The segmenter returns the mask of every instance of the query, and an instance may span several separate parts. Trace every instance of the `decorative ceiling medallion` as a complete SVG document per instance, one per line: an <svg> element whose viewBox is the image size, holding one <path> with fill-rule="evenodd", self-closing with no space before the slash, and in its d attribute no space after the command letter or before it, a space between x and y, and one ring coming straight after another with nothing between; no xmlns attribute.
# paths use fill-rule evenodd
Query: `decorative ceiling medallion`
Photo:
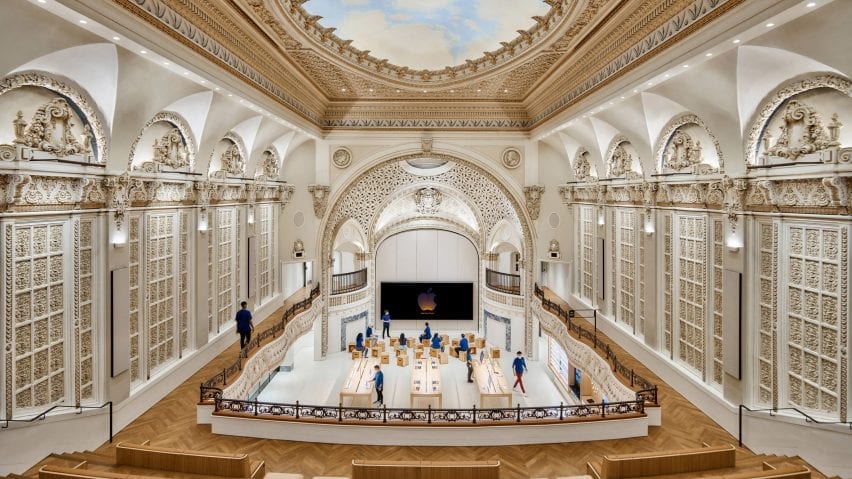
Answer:
<svg viewBox="0 0 852 479"><path fill-rule="evenodd" d="M431 215L435 214L442 201L442 196L441 192L431 187L425 187L418 190L414 193L414 198L417 210L420 214L427 215Z"/></svg>
<svg viewBox="0 0 852 479"><path fill-rule="evenodd" d="M341 147L333 152L332 158L333 164L338 168L343 169L347 167L351 164L352 158L352 154L350 150L344 147Z"/></svg>
<svg viewBox="0 0 852 479"><path fill-rule="evenodd" d="M508 148L503 151L502 156L502 163L505 168L510 169L515 169L521 164L522 158L521 152L516 148Z"/></svg>

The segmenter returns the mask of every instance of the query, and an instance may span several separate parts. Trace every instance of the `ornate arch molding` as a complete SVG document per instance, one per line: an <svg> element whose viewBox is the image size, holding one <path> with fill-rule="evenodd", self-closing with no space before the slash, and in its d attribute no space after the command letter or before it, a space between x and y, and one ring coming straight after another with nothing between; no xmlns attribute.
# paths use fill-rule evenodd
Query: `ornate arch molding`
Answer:
<svg viewBox="0 0 852 479"><path fill-rule="evenodd" d="M446 218L409 218L399 222L391 223L377 232L373 241L372 251L377 251L382 242L394 235L407 231L429 229L446 231L458 234L464 237L473 244L478 253L482 254L482 250L479 243L480 239L480 235L465 225Z"/></svg>
<svg viewBox="0 0 852 479"><path fill-rule="evenodd" d="M606 174L608 178L616 178L637 179L639 176L639 172L633 170L633 161L639 161L641 165L641 159L635 159L621 146L626 143L632 146L632 142L626 136L619 134L612 139L607 149L607 152L604 158L605 162ZM625 166L622 164L624 160L629 160L629 164Z"/></svg>
<svg viewBox="0 0 852 479"><path fill-rule="evenodd" d="M777 89L766 98L756 113L746 136L745 151L746 166L752 166L757 165L757 155L759 143L763 136L769 122L778 109L789 99L804 92L821 88L827 88L835 90L852 98L852 82L846 78L833 74L822 74L789 83Z"/></svg>
<svg viewBox="0 0 852 479"><path fill-rule="evenodd" d="M725 163L724 158L719 141L706 124L701 118L694 114L686 114L676 117L667 124L659 138L655 150L654 164L656 173L662 172L666 149L672 137L684 126L695 125L703 129L706 134L710 137L716 152L719 164L719 173L724 175L725 167Z"/></svg>
<svg viewBox="0 0 852 479"><path fill-rule="evenodd" d="M91 128L95 140L96 164L106 164L109 148L105 125L106 123L92 98L81 88L70 80L35 71L17 73L4 77L0 83L0 96L18 88L29 86L45 88L54 92L70 100L73 106L83 113L84 119Z"/></svg>
<svg viewBox="0 0 852 479"><path fill-rule="evenodd" d="M370 236L370 250L374 251L379 242L378 238L380 230L386 230L390 225L378 229L376 224L388 207L402 198L414 196L418 190L435 184L427 180L422 180L418 182L399 189L391 194L378 209L367 229ZM445 184L436 189L442 194L450 197L460 202L469 208L473 214L477 227L481 228L484 223L482 216L475 203L471 202L466 196L457 190L445 187ZM453 225L458 228L463 228L467 231L473 231L471 227L453 219L450 215L443 214L439 211L435 214L425 214L409 219L414 220L427 220L442 221ZM474 243L479 251L482 247L482 235L474 231L472 236ZM390 224L399 224L401 221L395 221ZM412 223L416 221L406 221L406 223Z"/></svg>
<svg viewBox="0 0 852 479"><path fill-rule="evenodd" d="M246 171L247 163L247 158L248 158L245 145L240 135L239 135L233 131L227 131L220 140L225 140L229 141L235 145L237 149L239 158L240 170L239 176L244 176ZM208 176L216 176L223 180L230 173L234 176L238 175L222 168L221 161L219 166L220 170L212 171L210 168L212 167L215 153L215 147L214 151L211 155L208 165Z"/></svg>
<svg viewBox="0 0 852 479"><path fill-rule="evenodd" d="M188 171L192 172L195 169L197 148L187 121L180 114L170 111L161 111L148 120L132 143L130 149L130 154L128 162L128 170L133 170L138 145L147 129L156 123L163 122L170 124L178 130L187 147L188 157Z"/></svg>
<svg viewBox="0 0 852 479"><path fill-rule="evenodd" d="M367 169L349 181L336 197L321 225L319 243L322 292L324 298L321 331L321 356L326 356L328 349L328 302L332 243L339 225L348 219L354 219L366 230L373 224L383 205L397 192L423 182L424 178L403 169L401 163L406 160L421 158L423 153L410 153L389 158ZM532 298L534 245L533 230L521 202L513 195L510 189L493 174L469 160L451 155L432 152L431 158L449 161L455 165L447 171L427 178L429 183L455 190L469 199L482 219L481 230L487 233L501 219L509 217L525 239L523 255L529 266L524 268L525 274L526 298ZM525 301L525 334L527 350L532 350L532 318L529 301Z"/></svg>
<svg viewBox="0 0 852 479"><path fill-rule="evenodd" d="M255 178L262 178L268 180L276 180L280 177L281 163L282 163L280 154L278 150L274 145L270 144L261 153L262 156L261 161L256 164L255 169Z"/></svg>

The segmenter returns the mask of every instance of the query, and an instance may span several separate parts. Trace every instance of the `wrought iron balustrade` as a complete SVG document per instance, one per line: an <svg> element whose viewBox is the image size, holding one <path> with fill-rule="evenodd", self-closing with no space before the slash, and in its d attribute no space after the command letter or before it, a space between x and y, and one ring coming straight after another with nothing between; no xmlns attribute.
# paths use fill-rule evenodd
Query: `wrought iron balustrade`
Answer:
<svg viewBox="0 0 852 479"><path fill-rule="evenodd" d="M505 273L489 269L486 269L486 285L491 289L508 294L519 295L521 294L520 275Z"/></svg>
<svg viewBox="0 0 852 479"><path fill-rule="evenodd" d="M216 398L214 412L249 418L276 419L311 422L362 424L385 424L390 423L420 425L481 425L534 424L589 421L607 418L616 419L643 416L645 402L641 399L632 401L598 404L564 405L536 407L521 407L484 409L473 407L469 409L397 408L366 408L335 406L306 405L298 402L291 404Z"/></svg>
<svg viewBox="0 0 852 479"><path fill-rule="evenodd" d="M365 268L352 272L332 275L331 295L347 293L359 290L367 286L367 269Z"/></svg>

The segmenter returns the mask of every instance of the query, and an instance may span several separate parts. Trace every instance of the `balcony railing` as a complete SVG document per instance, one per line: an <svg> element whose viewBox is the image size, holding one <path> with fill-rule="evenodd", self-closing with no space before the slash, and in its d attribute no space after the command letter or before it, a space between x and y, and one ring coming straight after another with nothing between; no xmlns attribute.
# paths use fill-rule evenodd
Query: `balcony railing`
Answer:
<svg viewBox="0 0 852 479"><path fill-rule="evenodd" d="M486 268L486 285L493 290L509 294L519 295L521 294L520 281L520 275L504 273Z"/></svg>
<svg viewBox="0 0 852 479"><path fill-rule="evenodd" d="M360 270L348 273L336 274L332 276L332 281L331 294L333 295L354 292L367 286L367 269L365 268Z"/></svg>

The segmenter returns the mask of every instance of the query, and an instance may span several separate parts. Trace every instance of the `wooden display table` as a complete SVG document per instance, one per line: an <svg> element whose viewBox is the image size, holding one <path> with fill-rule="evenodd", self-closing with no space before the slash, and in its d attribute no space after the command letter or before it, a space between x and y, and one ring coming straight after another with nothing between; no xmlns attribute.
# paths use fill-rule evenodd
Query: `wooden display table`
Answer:
<svg viewBox="0 0 852 479"><path fill-rule="evenodd" d="M437 408L442 408L442 388L439 361L434 357L415 360L411 378L411 407L414 408L415 400L421 398L437 398Z"/></svg>
<svg viewBox="0 0 852 479"><path fill-rule="evenodd" d="M364 407L369 407L371 404L371 400L374 384L369 381L373 378L374 370L374 366L378 364L378 360L370 358L371 359L360 359L351 366L350 370L345 379L341 390L339 394L340 398L340 403L344 403L345 398L351 398L353 405L357 402L364 403Z"/></svg>
<svg viewBox="0 0 852 479"><path fill-rule="evenodd" d="M493 398L500 400L505 399L506 403L504 407L511 407L512 397L512 391L508 386L505 375L503 373L498 361L490 359L486 359L484 364L477 360L473 360L474 373L480 396L480 408L494 407L486 405L486 400Z"/></svg>

